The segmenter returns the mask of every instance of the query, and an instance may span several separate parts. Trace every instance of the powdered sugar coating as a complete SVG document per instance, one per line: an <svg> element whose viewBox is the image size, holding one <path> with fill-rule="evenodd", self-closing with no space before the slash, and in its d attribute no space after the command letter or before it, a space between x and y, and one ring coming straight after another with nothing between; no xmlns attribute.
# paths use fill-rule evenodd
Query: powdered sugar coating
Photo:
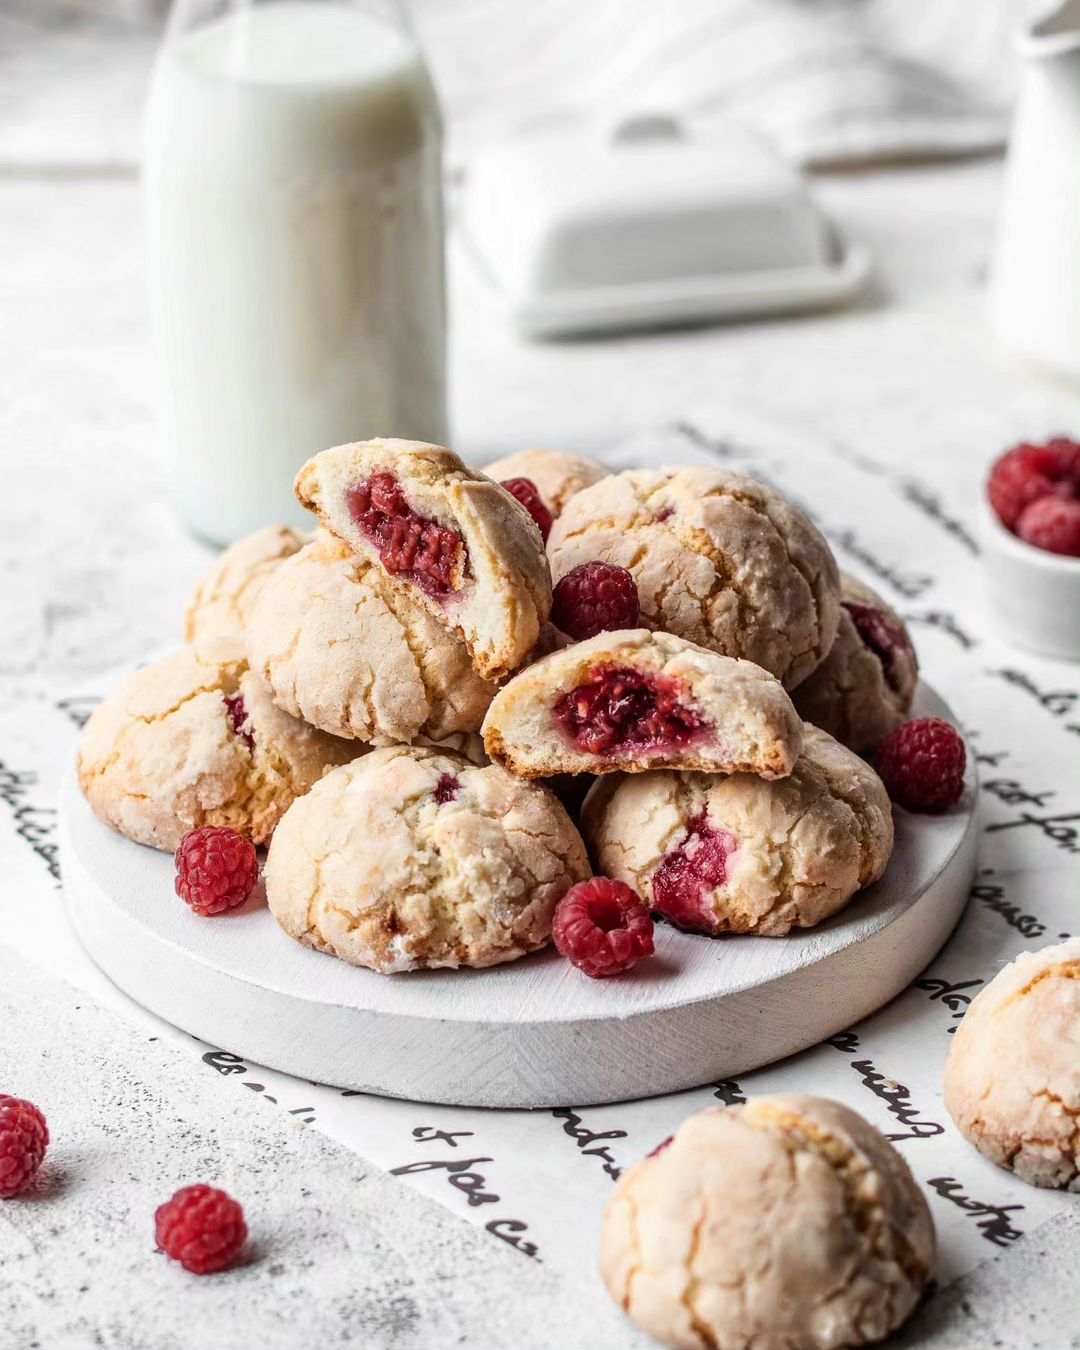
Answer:
<svg viewBox="0 0 1080 1350"><path fill-rule="evenodd" d="M78 754L78 771L81 787L98 818L137 842L172 851L188 831L207 825L229 826L262 844L293 800L307 791L328 767L346 762L360 752L356 745L327 735L276 708L264 684L252 673L235 639L213 639L183 649L133 674L95 711L84 730ZM238 733L227 699L238 696L243 700L245 734Z"/></svg>
<svg viewBox="0 0 1080 1350"><path fill-rule="evenodd" d="M583 842L563 808L546 788L522 782L497 766L478 767L452 752L414 747L394 747L376 751L326 776L310 794L296 802L277 830L265 870L268 902L283 930L296 940L352 963L388 974L429 967L488 966L518 958L549 943L554 906L571 885L591 875ZM458 789L449 797L437 791L445 774L455 778Z"/></svg>
<svg viewBox="0 0 1080 1350"><path fill-rule="evenodd" d="M793 698L800 715L857 752L872 751L895 726L902 722L910 710L918 679L917 659L906 626L892 608L870 587L847 573L841 573L842 608L836 637L826 658L794 691ZM888 664L864 639L849 606L864 606L880 614L899 640Z"/></svg>
<svg viewBox="0 0 1080 1350"><path fill-rule="evenodd" d="M944 1072L945 1105L958 1127L971 1144L999 1166L1010 1169L1030 1184L1080 1192L1080 936L1033 952L1025 952L999 973L973 1000L955 1034Z"/></svg>
<svg viewBox="0 0 1080 1350"><path fill-rule="evenodd" d="M778 492L743 475L718 468L695 466L657 470L634 470L608 476L573 497L553 527L547 545L555 582L579 564L596 559L625 566L637 579L643 623L730 656L749 659L777 676L792 689L822 661L835 638L839 617L839 575L829 547L808 519Z"/></svg>
<svg viewBox="0 0 1080 1350"><path fill-rule="evenodd" d="M280 707L331 734L375 744L408 743L421 736L437 740L453 734L477 732L496 687L476 674L463 640L439 622L407 592L391 585L379 569L330 536L323 536L281 565L265 584L248 622L247 643L252 666L267 684Z"/></svg>
<svg viewBox="0 0 1080 1350"><path fill-rule="evenodd" d="M630 884L647 903L656 905L654 879L670 855L695 848L694 837L704 821L710 830L730 836L735 846L725 846L724 884L701 890L696 928L715 933L731 932L783 937L792 927L811 927L843 908L859 890L881 877L893 849L893 822L887 793L871 767L826 734L806 724L802 753L789 777L769 782L750 774L720 776L662 771L627 778L617 774L601 780L591 789L583 811L584 830L599 870Z"/></svg>
<svg viewBox="0 0 1080 1350"><path fill-rule="evenodd" d="M901 1324L913 1310L934 1266L935 1240L929 1209L904 1159L879 1132L854 1112L834 1101L796 1094L779 1094L697 1114L683 1123L669 1144L622 1174L605 1213L600 1250L600 1272L613 1299L652 1337L679 1350L834 1350L876 1342Z"/></svg>
<svg viewBox="0 0 1080 1350"><path fill-rule="evenodd" d="M206 638L241 634L263 583L276 566L301 549L311 536L284 525L269 525L227 547L207 569L196 586L188 605L185 618L185 637L188 642Z"/></svg>

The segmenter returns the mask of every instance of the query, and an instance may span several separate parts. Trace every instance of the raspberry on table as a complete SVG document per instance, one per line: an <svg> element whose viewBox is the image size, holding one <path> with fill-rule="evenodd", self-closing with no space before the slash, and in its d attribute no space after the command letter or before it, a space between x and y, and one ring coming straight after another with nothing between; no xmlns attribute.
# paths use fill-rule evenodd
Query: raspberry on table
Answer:
<svg viewBox="0 0 1080 1350"><path fill-rule="evenodd" d="M220 1271L230 1264L248 1237L242 1206L226 1193L204 1184L196 1184L179 1190L155 1211L155 1238L159 1248L191 1273L202 1275Z"/></svg>
<svg viewBox="0 0 1080 1350"><path fill-rule="evenodd" d="M501 482L501 486L526 508L536 524L545 543L548 537L553 521L553 516L541 497L538 489L531 479L524 477L515 477Z"/></svg>
<svg viewBox="0 0 1080 1350"><path fill-rule="evenodd" d="M956 804L963 793L966 752L963 739L953 726L939 718L925 717L905 722L891 732L879 747L874 761L875 767L893 801L909 810L919 812L940 812Z"/></svg>
<svg viewBox="0 0 1080 1350"><path fill-rule="evenodd" d="M630 970L640 959L653 954L653 922L647 908L635 892L625 883L602 876L572 886L556 906L552 937L558 951L590 978L603 978Z"/></svg>
<svg viewBox="0 0 1080 1350"><path fill-rule="evenodd" d="M1023 443L1006 452L994 464L988 481L987 490L992 507L1004 525L1014 532L1025 508L1035 501L1045 497L1067 499L1080 497L1080 443L1059 436L1042 445Z"/></svg>
<svg viewBox="0 0 1080 1350"><path fill-rule="evenodd" d="M40 1167L50 1140L47 1124L41 1111L29 1101L0 1092L0 1198L10 1198L22 1192L30 1183Z"/></svg>
<svg viewBox="0 0 1080 1350"><path fill-rule="evenodd" d="M606 631L634 628L639 621L640 603L636 580L628 570L620 566L600 561L590 561L574 567L554 586L551 620L555 627L575 640L581 641Z"/></svg>
<svg viewBox="0 0 1080 1350"><path fill-rule="evenodd" d="M1020 539L1043 550L1070 557L1080 557L1080 500L1066 500L1051 496L1037 498L1025 507L1017 520L1015 532Z"/></svg>
<svg viewBox="0 0 1080 1350"><path fill-rule="evenodd" d="M215 915L243 904L257 883L259 870L256 850L251 840L231 828L208 826L186 833L175 853L176 877L175 892L198 913L204 916Z"/></svg>

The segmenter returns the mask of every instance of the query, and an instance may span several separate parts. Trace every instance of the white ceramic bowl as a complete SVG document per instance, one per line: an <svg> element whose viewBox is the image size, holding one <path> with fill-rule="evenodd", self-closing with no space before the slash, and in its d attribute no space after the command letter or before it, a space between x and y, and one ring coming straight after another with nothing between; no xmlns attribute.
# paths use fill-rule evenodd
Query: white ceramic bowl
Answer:
<svg viewBox="0 0 1080 1350"><path fill-rule="evenodd" d="M1080 560L1056 554L1029 545L1006 529L984 496L980 509L980 531L989 599L1003 639L1048 656L1080 661Z"/></svg>

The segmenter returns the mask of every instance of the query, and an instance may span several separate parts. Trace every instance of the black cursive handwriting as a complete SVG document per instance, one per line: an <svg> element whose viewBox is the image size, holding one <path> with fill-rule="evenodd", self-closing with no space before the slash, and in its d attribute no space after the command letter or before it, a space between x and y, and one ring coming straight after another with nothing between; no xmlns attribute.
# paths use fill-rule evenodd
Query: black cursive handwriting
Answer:
<svg viewBox="0 0 1080 1350"><path fill-rule="evenodd" d="M591 1147L598 1140L623 1138L627 1137L627 1131L618 1129L601 1132L592 1131L583 1125L581 1116L568 1107L552 1110L553 1117L563 1121L563 1132L573 1138L583 1155L597 1156L603 1160L603 1171L614 1179L619 1178L621 1171L607 1146Z"/></svg>
<svg viewBox="0 0 1080 1350"><path fill-rule="evenodd" d="M851 1061L851 1066L861 1077L863 1083L872 1093L884 1102L889 1113L895 1116L901 1124L910 1127L907 1133L892 1133L885 1135L891 1142L932 1137L944 1133L944 1126L934 1121L919 1118L919 1111L911 1103L909 1089L904 1085L887 1077L878 1071L871 1060Z"/></svg>
<svg viewBox="0 0 1080 1350"><path fill-rule="evenodd" d="M939 1196L962 1209L976 1221L982 1236L995 1245L1005 1247L1023 1236L1023 1230L1016 1227L1008 1217L1012 1212L1022 1211L1025 1207L1021 1204L996 1206L975 1200L964 1194L962 1183L952 1177L937 1177L929 1180L928 1184Z"/></svg>

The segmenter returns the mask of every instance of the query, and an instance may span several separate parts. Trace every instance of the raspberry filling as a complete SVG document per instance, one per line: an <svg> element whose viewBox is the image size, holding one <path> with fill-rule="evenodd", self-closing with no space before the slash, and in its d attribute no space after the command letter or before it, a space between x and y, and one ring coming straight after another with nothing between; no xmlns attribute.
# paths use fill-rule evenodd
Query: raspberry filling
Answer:
<svg viewBox="0 0 1080 1350"><path fill-rule="evenodd" d="M682 748L705 738L711 729L700 716L682 702L680 681L628 667L603 666L594 669L589 679L564 695L553 707L553 719L568 742L585 753L606 755L621 751L636 753L658 749Z"/></svg>
<svg viewBox="0 0 1080 1350"><path fill-rule="evenodd" d="M445 804L453 800L460 788L460 783L457 777L448 772L444 772L440 777L433 792L433 798L437 804Z"/></svg>
<svg viewBox="0 0 1080 1350"><path fill-rule="evenodd" d="M223 697L233 732L244 741L249 750L254 750L254 738L242 694L237 694Z"/></svg>
<svg viewBox="0 0 1080 1350"><path fill-rule="evenodd" d="M461 535L409 506L393 474L379 471L347 491L346 500L352 518L363 537L377 548L381 562L390 574L404 576L430 595L443 600L456 592L455 575L459 575L466 558L466 551Z"/></svg>
<svg viewBox="0 0 1080 1350"><path fill-rule="evenodd" d="M714 912L710 900L710 892L726 883L728 859L738 846L733 835L710 825L707 813L703 811L688 822L687 835L678 848L663 859L653 876L652 888L655 911L679 928L700 932L716 932Z"/></svg>
<svg viewBox="0 0 1080 1350"><path fill-rule="evenodd" d="M900 684L898 670L899 658L908 653L909 645L903 630L885 613L873 606L853 601L844 601L844 607L850 615L862 643L877 656L881 663L886 681L894 692L899 692Z"/></svg>

